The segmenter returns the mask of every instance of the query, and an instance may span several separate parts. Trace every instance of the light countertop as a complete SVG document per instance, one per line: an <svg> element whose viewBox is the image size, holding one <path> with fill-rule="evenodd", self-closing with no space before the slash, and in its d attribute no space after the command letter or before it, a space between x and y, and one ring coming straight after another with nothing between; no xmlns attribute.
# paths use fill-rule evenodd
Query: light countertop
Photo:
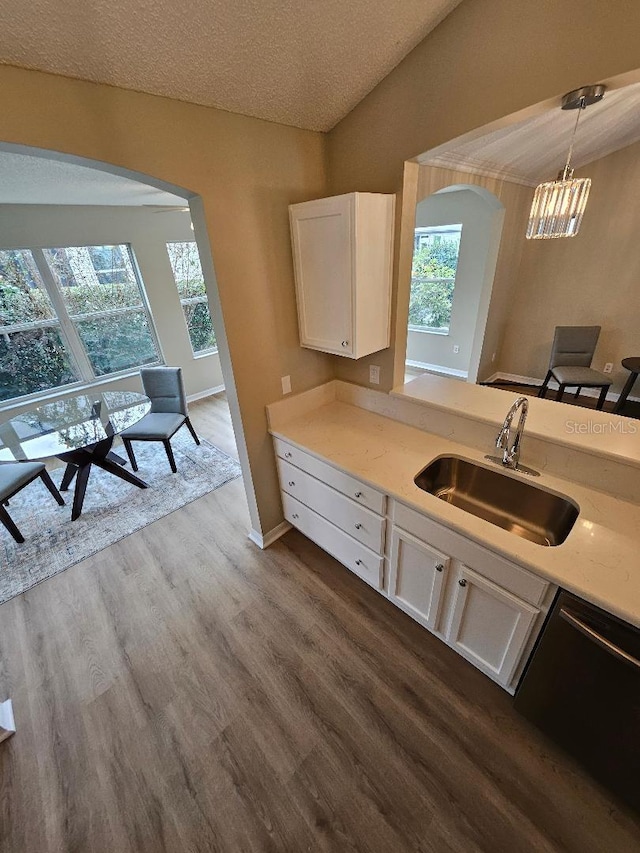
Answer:
<svg viewBox="0 0 640 853"><path fill-rule="evenodd" d="M543 472L534 484L571 497L580 506L580 515L565 542L557 547L544 547L518 537L420 490L413 482L414 476L440 454L453 454L486 464L483 452L345 403L334 401L273 427L272 434L327 462L332 463L379 490L539 575L640 627L640 506ZM504 414L504 402L499 409Z"/></svg>
<svg viewBox="0 0 640 853"><path fill-rule="evenodd" d="M554 391L548 391L548 399L540 399L533 395L526 395L529 402L529 416L526 435L545 439L553 435L554 443L640 468L640 425L637 420L598 410L556 404ZM502 422L507 408L520 394L431 375L424 375L392 390L390 396L424 404L443 411L456 411L459 415L494 425Z"/></svg>

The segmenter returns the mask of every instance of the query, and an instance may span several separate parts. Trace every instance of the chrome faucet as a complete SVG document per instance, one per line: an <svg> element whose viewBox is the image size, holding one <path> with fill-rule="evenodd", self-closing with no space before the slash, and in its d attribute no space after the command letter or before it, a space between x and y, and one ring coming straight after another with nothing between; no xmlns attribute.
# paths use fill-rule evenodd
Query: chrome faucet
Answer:
<svg viewBox="0 0 640 853"><path fill-rule="evenodd" d="M519 396L509 410L496 440L496 447L503 450L502 464L511 469L518 469L522 437L527 416L529 404L526 397ZM510 439L511 427L513 419L518 410L520 410L520 414L514 438L511 444Z"/></svg>

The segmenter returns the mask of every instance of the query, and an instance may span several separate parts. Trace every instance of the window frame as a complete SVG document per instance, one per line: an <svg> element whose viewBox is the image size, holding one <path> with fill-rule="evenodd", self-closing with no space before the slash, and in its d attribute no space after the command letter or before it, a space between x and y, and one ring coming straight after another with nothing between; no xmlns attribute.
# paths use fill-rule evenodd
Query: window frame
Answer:
<svg viewBox="0 0 640 853"><path fill-rule="evenodd" d="M414 281L419 281L425 283L441 283L453 281L452 302L452 314L453 312L453 297L455 290L463 231L463 223L453 223L449 225L417 226L414 230L414 246L412 256L412 264L416 250L422 247L418 246L419 237L423 235L444 237L455 234L459 235L458 246L458 253L456 259L456 266L454 275L450 277L428 277L411 275L410 288L410 299ZM447 327L433 327L408 323L408 331L441 336L450 336L451 316Z"/></svg>
<svg viewBox="0 0 640 853"><path fill-rule="evenodd" d="M105 246L117 246L126 251L140 295L141 306L129 306L84 314L70 314L55 276L45 256L45 249L93 248L94 242L60 246L35 246L0 248L4 252L30 252L39 274L42 286L50 301L54 314L51 319L0 326L0 335L7 336L22 331L52 327L58 329L73 369L79 376L79 380L0 401L0 410L36 400L58 397L72 390L95 387L127 376L136 375L141 366L156 366L164 364L164 357L148 300L142 277L131 244L127 243L106 243ZM101 375L96 374L76 326L75 322L115 316L125 313L139 312L144 311L152 341L158 357L154 361ZM89 253L97 277L98 272Z"/></svg>

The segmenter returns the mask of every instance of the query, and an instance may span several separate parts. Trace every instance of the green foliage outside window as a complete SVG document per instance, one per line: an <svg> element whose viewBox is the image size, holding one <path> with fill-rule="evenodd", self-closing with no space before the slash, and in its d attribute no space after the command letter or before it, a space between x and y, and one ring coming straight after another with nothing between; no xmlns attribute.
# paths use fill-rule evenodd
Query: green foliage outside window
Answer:
<svg viewBox="0 0 640 853"><path fill-rule="evenodd" d="M183 308L193 351L196 353L217 347L214 327L208 304L205 284L196 242L175 242L166 244L176 284ZM189 301L197 298L199 301Z"/></svg>
<svg viewBox="0 0 640 853"><path fill-rule="evenodd" d="M67 348L48 295L42 286L39 273L30 250L0 251L0 401L63 386L83 379ZM158 361L158 356L141 297L140 289L131 269L131 277L127 282L98 283L92 266L85 280L81 275L74 277L68 262L67 252L87 253L86 249L46 249L44 255L58 282L60 292L96 377ZM128 256L119 247L99 247L106 264L113 257L112 266L127 273ZM3 333L3 328L22 324L43 323L49 320L51 324ZM78 319L78 315L88 315L109 311L119 312L107 316Z"/></svg>
<svg viewBox="0 0 640 853"><path fill-rule="evenodd" d="M450 323L460 240L460 233L455 233L450 237L443 235L433 235L429 240L417 245L414 253L412 267L412 279L409 312L409 325L447 331Z"/></svg>

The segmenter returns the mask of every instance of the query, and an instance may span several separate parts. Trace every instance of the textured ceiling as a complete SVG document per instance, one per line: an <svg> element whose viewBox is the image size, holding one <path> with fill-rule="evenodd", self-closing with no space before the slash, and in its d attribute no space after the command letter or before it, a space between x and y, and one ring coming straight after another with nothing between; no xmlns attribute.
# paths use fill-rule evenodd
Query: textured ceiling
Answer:
<svg viewBox="0 0 640 853"><path fill-rule="evenodd" d="M94 169L51 159L0 151L0 204L114 205L129 205L184 206L188 203L182 198L130 179Z"/></svg>
<svg viewBox="0 0 640 853"><path fill-rule="evenodd" d="M449 167L456 167L464 171L500 176L528 185L537 185L541 180L553 180L565 162L577 112L560 110L560 99L558 107L535 117L466 142L453 141L430 156L428 151L419 162ZM575 168L580 167L640 140L640 83L607 92L602 101L586 108L581 115L576 137L572 161Z"/></svg>
<svg viewBox="0 0 640 853"><path fill-rule="evenodd" d="M396 4L381 0L157 0L2 0L0 7L0 62L27 67L180 99L314 130L329 130L407 55L461 0L404 0Z"/></svg>

